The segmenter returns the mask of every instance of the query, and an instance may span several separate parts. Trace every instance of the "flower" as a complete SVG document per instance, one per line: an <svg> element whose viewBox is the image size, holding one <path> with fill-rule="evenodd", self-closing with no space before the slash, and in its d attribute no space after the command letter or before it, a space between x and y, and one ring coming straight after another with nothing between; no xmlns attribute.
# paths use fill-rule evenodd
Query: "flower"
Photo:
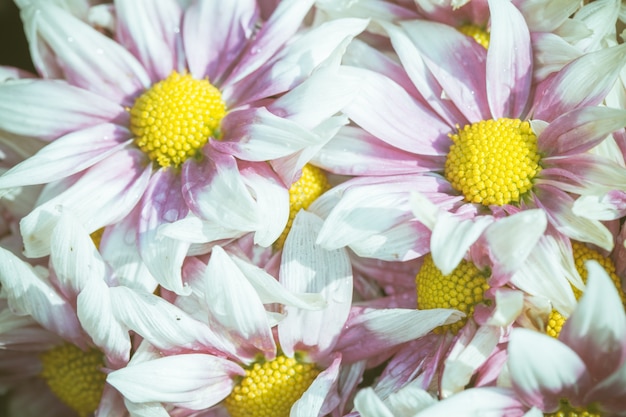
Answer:
<svg viewBox="0 0 626 417"><path fill-rule="evenodd" d="M382 22L402 66L380 56L364 53L354 65L372 58L379 72L348 66L341 69L367 80L358 97L343 110L360 128L351 126L343 129L314 159L314 163L332 172L360 176L343 184L346 191L340 198L331 195L318 205L330 207L318 241L330 249L347 245L359 255L389 260L415 258L428 252L427 237L407 212L407 193L418 191L443 208L463 218L535 208L545 210L551 225L570 238L595 244L610 251L613 244L610 232L600 221L572 215L575 196L618 189L622 186L624 171L610 160L587 153L609 134L624 127L626 120L624 110L598 106L611 88L626 59L626 47L622 45L585 54L538 84L533 86L533 61L529 30L521 14L509 1L489 1L491 14L491 41L487 51L448 25L422 20L402 21L395 25Z"/></svg>
<svg viewBox="0 0 626 417"><path fill-rule="evenodd" d="M64 206L73 211L91 232L106 226L132 228L118 234L136 234L138 250L147 267L163 287L182 293L187 291L180 279L180 266L191 244L159 235L158 227L193 215L212 224L224 237L235 237L254 231L257 243L268 246L279 237L288 222L288 189L310 157L346 121L344 116L334 116L351 96L354 84L333 73L347 42L366 27L366 20L348 18L300 31L301 22L314 1L283 1L265 23L258 20L258 2L234 2L227 7L202 0L185 6L171 0L138 6L138 2L116 1L115 41L51 2L33 2L21 8L25 21L38 31L31 47L54 52L33 57L38 71L50 79L22 80L3 83L0 88L3 103L0 130L51 141L39 152L0 177L0 189L32 184L46 184L48 198L20 222L28 257L41 257L49 253L49 233ZM135 222L121 222L134 210Z"/></svg>
<svg viewBox="0 0 626 417"><path fill-rule="evenodd" d="M585 412L600 415L625 415L626 359L626 317L620 296L606 271L594 259L585 263L588 273L587 286L574 311L564 325L557 339L528 329L513 329L508 348L508 367L513 388L518 396L526 405L535 407L545 413L568 412Z"/></svg>

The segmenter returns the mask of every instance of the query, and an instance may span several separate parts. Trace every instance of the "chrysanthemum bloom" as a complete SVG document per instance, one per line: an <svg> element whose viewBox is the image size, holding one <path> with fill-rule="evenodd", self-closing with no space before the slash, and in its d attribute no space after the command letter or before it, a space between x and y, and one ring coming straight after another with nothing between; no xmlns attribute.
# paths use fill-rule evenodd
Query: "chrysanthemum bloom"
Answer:
<svg viewBox="0 0 626 417"><path fill-rule="evenodd" d="M90 232L122 221L137 204L134 222L123 223L123 234L137 234L140 255L161 285L180 293L187 291L180 280L180 266L190 244L158 235L158 226L194 215L212 224L222 238L254 231L257 244L269 246L280 236L288 221L288 188L316 149L332 137L346 119L336 114L354 92L354 83L334 73L346 43L365 28L366 20L346 19L300 30L302 21L314 1L282 1L266 22L260 22L257 1L222 3L198 0L184 7L174 0L155 2L115 1L115 41L50 2L34 2L21 9L27 26L37 29L33 49L46 51L33 57L39 73L54 80L17 81L0 85L0 131L45 139L52 143L0 178L0 188L7 190L24 184L48 184L48 199L21 221L27 256L38 257L49 253L49 231L58 217L58 207L69 206Z"/></svg>
<svg viewBox="0 0 626 417"><path fill-rule="evenodd" d="M533 63L529 30L520 12L509 1L489 1L491 17L491 40L487 50L448 25L420 20L384 25L402 65L377 55L371 55L379 72L356 68L343 69L366 80L357 99L344 108L347 115L362 128L346 128L329 143L313 162L333 172L363 176L343 184L345 192L327 217L318 241L329 248L348 245L360 255L388 259L410 259L428 252L428 243L423 240L418 227L407 213L406 193L415 190L461 218L533 208L544 209L552 226L570 238L593 243L609 250L613 245L611 234L600 222L572 215L572 206L576 195L623 187L625 172L607 159L587 153L610 133L624 127L626 119L624 110L596 107L611 88L626 59L626 45L609 48L581 56L537 85L532 85ZM342 158L350 161L350 167L340 162ZM362 55L360 61L367 61L370 55Z"/></svg>
<svg viewBox="0 0 626 417"><path fill-rule="evenodd" d="M2 302L0 338L3 385L12 380L9 403L13 407L32 401L32 406L25 405L19 414L26 416L46 414L88 416L123 415L125 411L120 395L105 382L106 372L125 366L130 357L131 343L128 330L120 325L113 313L115 303L103 289L119 280L103 262L89 236L69 215L64 214L51 235L53 247L50 257L50 270L24 262L6 249L0 248L0 285L7 302ZM97 306L91 301L96 297L99 301ZM40 407L51 407L44 411Z"/></svg>
<svg viewBox="0 0 626 417"><path fill-rule="evenodd" d="M575 310L566 322L557 339L528 329L513 329L508 348L508 364L512 385L519 399L549 416L579 414L593 416L615 416L626 415L626 317L620 297L607 273L597 262L587 261L588 279L587 287Z"/></svg>
<svg viewBox="0 0 626 417"><path fill-rule="evenodd" d="M296 218L281 254L280 282L249 262L228 253L219 246L214 247L207 265L190 261L186 267L193 292L191 296L179 296L173 302L183 310L211 323L212 327L220 330L225 345L230 344L231 348L221 353L232 361L231 379L210 380L194 371L208 357L216 356L202 350L158 349L165 356L157 355L110 374L107 380L131 402L139 406L158 402L193 410L201 410L220 403L234 417L249 415L260 416L316 415L329 412L342 404L358 382L362 366L355 367L353 377L339 381L339 371L371 355L378 355L399 344L427 333L433 327L458 319L459 314L450 310L423 312L403 309L352 311L352 279L348 257L344 250L327 251L314 244L316 232L321 225L321 219L302 210ZM143 319L135 315L146 307L141 303L123 301L119 305L125 320L138 322ZM150 330L160 313L155 309L151 309L150 317L144 316L147 323L136 330L139 335ZM157 376L175 374L185 384L175 384ZM263 306L277 301L284 306L275 313ZM213 392L213 396L199 399L197 392Z"/></svg>

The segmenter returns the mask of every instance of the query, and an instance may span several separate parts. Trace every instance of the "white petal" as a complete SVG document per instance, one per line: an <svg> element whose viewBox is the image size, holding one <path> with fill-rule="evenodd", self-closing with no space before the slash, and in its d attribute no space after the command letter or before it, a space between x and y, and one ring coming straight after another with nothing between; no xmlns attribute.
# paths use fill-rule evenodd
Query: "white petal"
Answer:
<svg viewBox="0 0 626 417"><path fill-rule="evenodd" d="M302 397L295 402L290 411L290 417L300 417L317 416L323 413L323 407L327 396L331 391L331 389L336 383L339 373L341 361L341 355L334 356L331 365L319 374L308 389L303 393Z"/></svg>
<svg viewBox="0 0 626 417"><path fill-rule="evenodd" d="M234 385L234 376L239 375L244 375L244 370L234 363L218 357L204 354L186 354L161 358L120 369L109 374L106 381L112 385L131 401L138 403L155 402L170 403L187 408L198 410L211 407L229 395Z"/></svg>
<svg viewBox="0 0 626 417"><path fill-rule="evenodd" d="M313 311L300 309L293 306L285 306L287 317L277 326L281 347L286 355L291 355L298 346L304 345L323 355L330 351L347 318L352 299L352 276L350 262L346 251L342 249L326 250L314 243L322 223L321 219L311 213L301 210L296 217L285 243L282 256L279 281L289 290L298 293L320 292L328 303L324 309Z"/></svg>
<svg viewBox="0 0 626 417"><path fill-rule="evenodd" d="M394 415L385 405L381 399L379 398L370 386L359 391L355 397L354 402L354 407L359 413L361 417L394 417Z"/></svg>

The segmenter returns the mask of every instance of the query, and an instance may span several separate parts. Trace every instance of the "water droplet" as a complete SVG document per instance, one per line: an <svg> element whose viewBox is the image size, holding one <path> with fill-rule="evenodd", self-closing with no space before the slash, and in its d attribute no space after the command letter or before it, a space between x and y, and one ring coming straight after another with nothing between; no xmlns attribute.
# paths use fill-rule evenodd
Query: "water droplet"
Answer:
<svg viewBox="0 0 626 417"><path fill-rule="evenodd" d="M98 48L97 50L96 48L96 54L101 55L103 55L104 52L102 48Z"/></svg>
<svg viewBox="0 0 626 417"><path fill-rule="evenodd" d="M74 42L74 38L70 36L70 37L67 38L67 41L71 43L72 43Z"/></svg>
<svg viewBox="0 0 626 417"><path fill-rule="evenodd" d="M261 48L257 47L253 47L251 50L251 54L257 54L261 52Z"/></svg>

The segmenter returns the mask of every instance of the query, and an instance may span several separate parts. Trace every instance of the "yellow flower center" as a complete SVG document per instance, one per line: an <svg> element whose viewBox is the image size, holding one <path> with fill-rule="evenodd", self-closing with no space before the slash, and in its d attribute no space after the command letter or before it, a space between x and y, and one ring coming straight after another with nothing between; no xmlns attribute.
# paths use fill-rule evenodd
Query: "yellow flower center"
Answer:
<svg viewBox="0 0 626 417"><path fill-rule="evenodd" d="M174 71L169 77L155 84L138 98L130 110L131 119L130 128L135 137L135 143L154 162L162 167L177 167L190 157L198 157L200 150L208 141L209 137L220 138L220 124L226 113L226 106L218 89L207 80L198 80L187 74L180 74Z"/></svg>
<svg viewBox="0 0 626 417"><path fill-rule="evenodd" d="M464 127L450 137L453 142L446 160L444 174L454 188L463 193L467 201L487 205L502 205L519 202L521 197L532 188L532 179L542 170L539 164L540 158L537 147L537 139L528 122L512 119L500 118L502 119L481 121Z"/></svg>
<svg viewBox="0 0 626 417"><path fill-rule="evenodd" d="M282 248L296 216L300 209L307 209L313 201L330 188L330 184L322 170L307 163L303 168L301 177L295 182L291 186L289 190L290 203L289 218L287 225L279 238L274 244L274 249L279 250Z"/></svg>
<svg viewBox="0 0 626 417"><path fill-rule="evenodd" d="M551 413L544 413L544 417L602 417L602 414L598 411L592 406L585 408L575 407L570 404L567 400L563 399L560 402L560 407L558 411Z"/></svg>
<svg viewBox="0 0 626 417"><path fill-rule="evenodd" d="M587 281L587 271L585 265L586 260L595 260L601 265L610 277L617 290L623 305L626 306L626 296L622 288L621 280L616 273L615 265L611 259L602 255L601 253L594 249L589 247L583 243L576 241L572 241L573 256L576 268L585 285ZM547 334L556 338L559 335L566 320L558 311L552 310L547 323L546 330ZM583 292L572 285L572 289L577 300L582 296Z"/></svg>
<svg viewBox="0 0 626 417"><path fill-rule="evenodd" d="M104 230L104 227L97 230L90 234L90 236L95 246L99 249L102 237L105 229Z"/></svg>
<svg viewBox="0 0 626 417"><path fill-rule="evenodd" d="M474 39L475 41L486 49L488 49L489 44L490 40L490 34L482 27L470 24L466 24L461 26L457 28L458 31Z"/></svg>
<svg viewBox="0 0 626 417"><path fill-rule="evenodd" d="M225 400L224 404L231 417L288 417L293 405L309 387L320 372L313 363L300 363L295 359L280 355L274 360L261 363L255 363L246 370L246 374Z"/></svg>
<svg viewBox="0 0 626 417"><path fill-rule="evenodd" d="M104 367L103 355L95 349L86 352L71 344L64 344L42 354L40 358L43 366L40 376L45 380L53 393L64 403L74 410L82 417L92 414L99 405L107 375L100 370Z"/></svg>
<svg viewBox="0 0 626 417"><path fill-rule="evenodd" d="M465 313L466 317L454 323L433 329L435 333L444 333L448 330L455 334L467 323L467 318L472 316L475 305L484 301L484 293L488 288L487 279L490 275L489 271L480 271L473 263L463 260L452 273L444 276L434 263L430 254L425 257L421 268L416 277L417 297L417 308L421 310L439 308L449 308L456 309Z"/></svg>

